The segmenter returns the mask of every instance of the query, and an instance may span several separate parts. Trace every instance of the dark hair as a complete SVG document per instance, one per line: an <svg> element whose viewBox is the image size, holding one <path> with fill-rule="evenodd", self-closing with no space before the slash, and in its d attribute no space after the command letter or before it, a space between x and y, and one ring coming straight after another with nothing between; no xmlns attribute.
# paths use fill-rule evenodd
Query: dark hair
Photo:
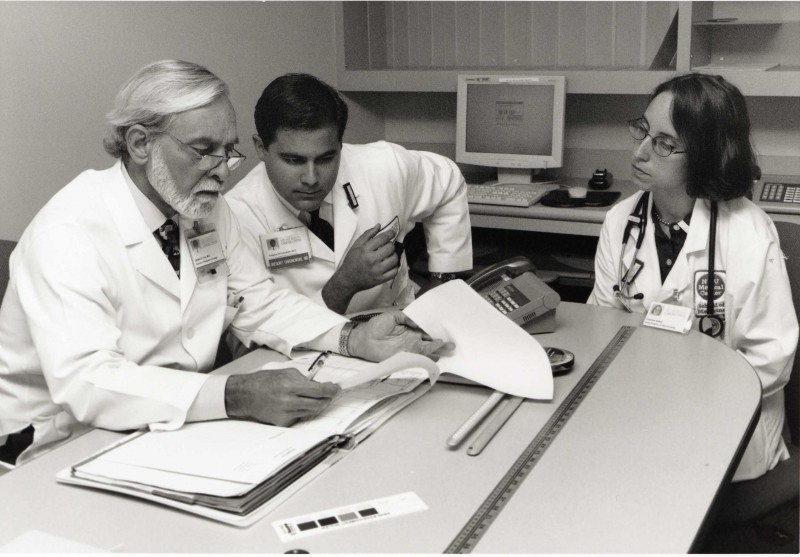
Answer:
<svg viewBox="0 0 800 557"><path fill-rule="evenodd" d="M670 92L673 96L671 111L672 123L687 152L688 168L687 194L694 198L701 198L719 201L728 200L751 195L754 176L758 173L756 157L750 139L750 122L745 101L739 89L720 76L693 73L675 77L659 85L650 96L650 102L661 93Z"/></svg>
<svg viewBox="0 0 800 557"><path fill-rule="evenodd" d="M292 73L276 78L264 90L256 105L254 114L256 129L266 148L274 141L278 129L303 130L314 130L331 125L337 128L340 143L348 121L348 107L336 89L312 75Z"/></svg>

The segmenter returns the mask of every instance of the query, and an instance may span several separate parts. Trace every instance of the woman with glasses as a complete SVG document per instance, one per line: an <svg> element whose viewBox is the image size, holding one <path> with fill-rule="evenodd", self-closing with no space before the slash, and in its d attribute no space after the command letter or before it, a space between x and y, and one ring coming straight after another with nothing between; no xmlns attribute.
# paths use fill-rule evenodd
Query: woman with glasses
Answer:
<svg viewBox="0 0 800 557"><path fill-rule="evenodd" d="M792 303L790 287L776 229L768 216L749 199L757 167L750 139L750 124L744 98L736 87L717 75L691 74L673 78L655 88L644 115L629 122L629 131L636 141L632 159L632 180L641 191L610 209L603 225L595 259L595 284L588 303L646 313L654 304L680 306L686 318L685 327L697 329L725 343L745 357L759 375L763 389L762 414L733 480L745 480L761 476L789 455L781 437L784 419L783 388L789 378L798 339L798 326Z"/></svg>

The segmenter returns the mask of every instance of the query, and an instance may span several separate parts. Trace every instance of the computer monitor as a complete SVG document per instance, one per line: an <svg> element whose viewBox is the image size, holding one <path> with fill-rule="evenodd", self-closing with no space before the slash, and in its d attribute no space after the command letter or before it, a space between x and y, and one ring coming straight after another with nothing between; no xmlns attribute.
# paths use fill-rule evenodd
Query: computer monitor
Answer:
<svg viewBox="0 0 800 557"><path fill-rule="evenodd" d="M516 75L458 75L456 158L458 162L497 168L499 183L526 183L551 179L544 173L534 173L531 169L561 168L563 155L565 80L562 76Z"/></svg>

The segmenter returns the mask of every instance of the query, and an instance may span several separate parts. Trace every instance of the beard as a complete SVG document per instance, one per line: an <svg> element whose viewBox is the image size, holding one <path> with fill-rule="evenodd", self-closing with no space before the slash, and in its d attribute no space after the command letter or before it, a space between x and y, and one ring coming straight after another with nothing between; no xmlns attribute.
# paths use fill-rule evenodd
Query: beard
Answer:
<svg viewBox="0 0 800 557"><path fill-rule="evenodd" d="M152 152L151 160L152 164L146 168L146 175L151 185L167 204L174 209L182 216L187 218L198 219L210 216L215 207L218 196L199 192L217 192L221 191L221 185L215 180L205 176L187 193L180 190L166 164L160 148L157 146Z"/></svg>

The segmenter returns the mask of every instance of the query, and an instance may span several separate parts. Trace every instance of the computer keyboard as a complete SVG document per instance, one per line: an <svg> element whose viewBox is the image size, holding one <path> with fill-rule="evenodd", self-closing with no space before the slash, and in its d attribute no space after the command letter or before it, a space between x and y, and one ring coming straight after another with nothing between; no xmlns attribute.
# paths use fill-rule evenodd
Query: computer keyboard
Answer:
<svg viewBox="0 0 800 557"><path fill-rule="evenodd" d="M503 183L501 184L469 184L467 188L469 203L491 204L496 205L519 207L529 207L541 199L550 190L558 187L558 184L519 184Z"/></svg>

